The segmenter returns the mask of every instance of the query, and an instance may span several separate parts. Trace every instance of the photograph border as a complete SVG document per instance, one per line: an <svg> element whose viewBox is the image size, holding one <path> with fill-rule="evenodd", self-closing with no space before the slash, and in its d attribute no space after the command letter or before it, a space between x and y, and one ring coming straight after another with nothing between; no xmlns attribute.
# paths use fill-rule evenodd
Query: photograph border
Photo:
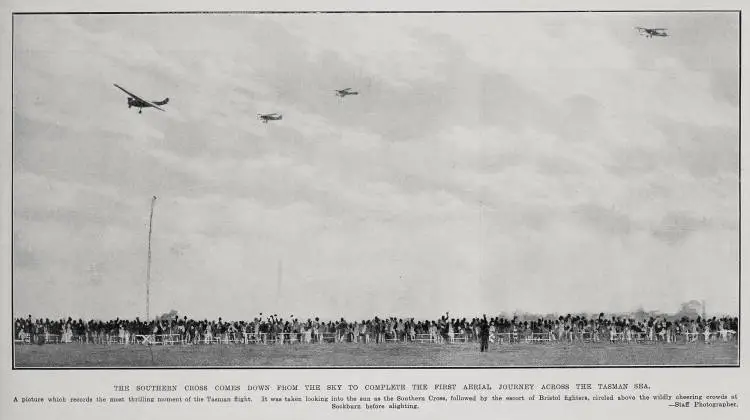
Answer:
<svg viewBox="0 0 750 420"><path fill-rule="evenodd" d="M11 77L11 132L10 175L11 179L10 198L11 215L10 219L10 290L11 294L10 321L15 320L14 305L14 283L15 279L14 248L15 219L14 214L15 182L14 154L15 138L14 124L15 116L15 16L44 15L218 15L276 15L299 14L460 14L586 14L590 13L605 14L640 13L735 13L738 17L738 116L738 178L737 182L738 202L738 262L737 267L738 311L739 325L742 321L742 127L742 9L611 9L561 10L547 9L543 10L283 10L212 10L126 11L11 12L11 59L9 60ZM125 371L140 370L340 370L374 369L379 370L438 370L514 369L523 370L572 369L701 368L742 368L741 335L739 333L737 344L738 351L736 364L676 365L553 365L483 366L299 366L114 366L38 367L16 366L15 354L16 344L11 336L11 370L65 371L104 370Z"/></svg>

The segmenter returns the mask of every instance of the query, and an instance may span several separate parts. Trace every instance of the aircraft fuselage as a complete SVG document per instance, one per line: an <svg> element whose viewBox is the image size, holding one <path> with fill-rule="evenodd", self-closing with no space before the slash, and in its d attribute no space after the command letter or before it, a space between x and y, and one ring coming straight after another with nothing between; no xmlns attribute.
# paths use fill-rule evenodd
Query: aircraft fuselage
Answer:
<svg viewBox="0 0 750 420"><path fill-rule="evenodd" d="M275 121L282 120L283 116L279 114L258 114L258 118L264 123L266 123L269 121Z"/></svg>
<svg viewBox="0 0 750 420"><path fill-rule="evenodd" d="M127 100L129 108L132 107L142 108L152 106L145 102L132 98L128 97Z"/></svg>

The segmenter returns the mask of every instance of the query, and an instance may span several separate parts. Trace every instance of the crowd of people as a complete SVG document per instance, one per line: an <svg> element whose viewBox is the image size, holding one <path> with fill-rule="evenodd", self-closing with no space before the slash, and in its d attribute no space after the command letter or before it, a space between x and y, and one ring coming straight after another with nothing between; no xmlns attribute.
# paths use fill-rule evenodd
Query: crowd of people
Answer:
<svg viewBox="0 0 750 420"><path fill-rule="evenodd" d="M661 341L665 342L722 341L736 340L739 329L738 317L682 317L678 319L663 316L637 320L626 316L579 316L571 315L522 320L517 317L495 317L453 318L448 313L436 319L426 320L391 317L348 322L344 319L324 321L318 318L301 320L291 315L287 320L275 315L265 317L261 314L250 321L196 320L184 316L164 317L147 321L137 318L133 320L117 319L107 321L74 319L36 319L31 316L15 319L14 331L17 342L41 344L48 343L132 344L214 344L218 343L273 344L304 343L343 343L429 342L434 343L481 342L483 351L491 343L536 342L632 342Z"/></svg>

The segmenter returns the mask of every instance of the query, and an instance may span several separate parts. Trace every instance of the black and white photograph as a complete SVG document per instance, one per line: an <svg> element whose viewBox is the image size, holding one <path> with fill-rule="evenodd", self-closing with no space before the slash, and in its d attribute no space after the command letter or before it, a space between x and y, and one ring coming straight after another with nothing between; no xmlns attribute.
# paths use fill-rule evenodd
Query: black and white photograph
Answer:
<svg viewBox="0 0 750 420"><path fill-rule="evenodd" d="M740 13L731 11L471 12L235 12L223 13L30 13L13 15L12 56L12 78L12 313L13 369L280 368L491 368L740 366Z"/></svg>

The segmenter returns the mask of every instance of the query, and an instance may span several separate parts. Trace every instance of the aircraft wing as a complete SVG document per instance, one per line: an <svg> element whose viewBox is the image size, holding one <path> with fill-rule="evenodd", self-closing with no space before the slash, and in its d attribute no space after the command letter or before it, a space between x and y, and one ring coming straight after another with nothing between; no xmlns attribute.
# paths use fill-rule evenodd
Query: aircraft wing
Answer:
<svg viewBox="0 0 750 420"><path fill-rule="evenodd" d="M128 91L122 87L117 84L114 84L114 86L126 93L128 95L136 99L146 102L149 102Z"/></svg>
<svg viewBox="0 0 750 420"><path fill-rule="evenodd" d="M117 84L113 85L118 88L133 98L143 102L149 105L150 106L155 108L164 112L166 112L166 111L157 105L150 101L144 99L128 91L122 87Z"/></svg>
<svg viewBox="0 0 750 420"><path fill-rule="evenodd" d="M166 112L166 111L152 102L148 101L143 101L145 102L150 105L150 106L155 108L161 111Z"/></svg>

